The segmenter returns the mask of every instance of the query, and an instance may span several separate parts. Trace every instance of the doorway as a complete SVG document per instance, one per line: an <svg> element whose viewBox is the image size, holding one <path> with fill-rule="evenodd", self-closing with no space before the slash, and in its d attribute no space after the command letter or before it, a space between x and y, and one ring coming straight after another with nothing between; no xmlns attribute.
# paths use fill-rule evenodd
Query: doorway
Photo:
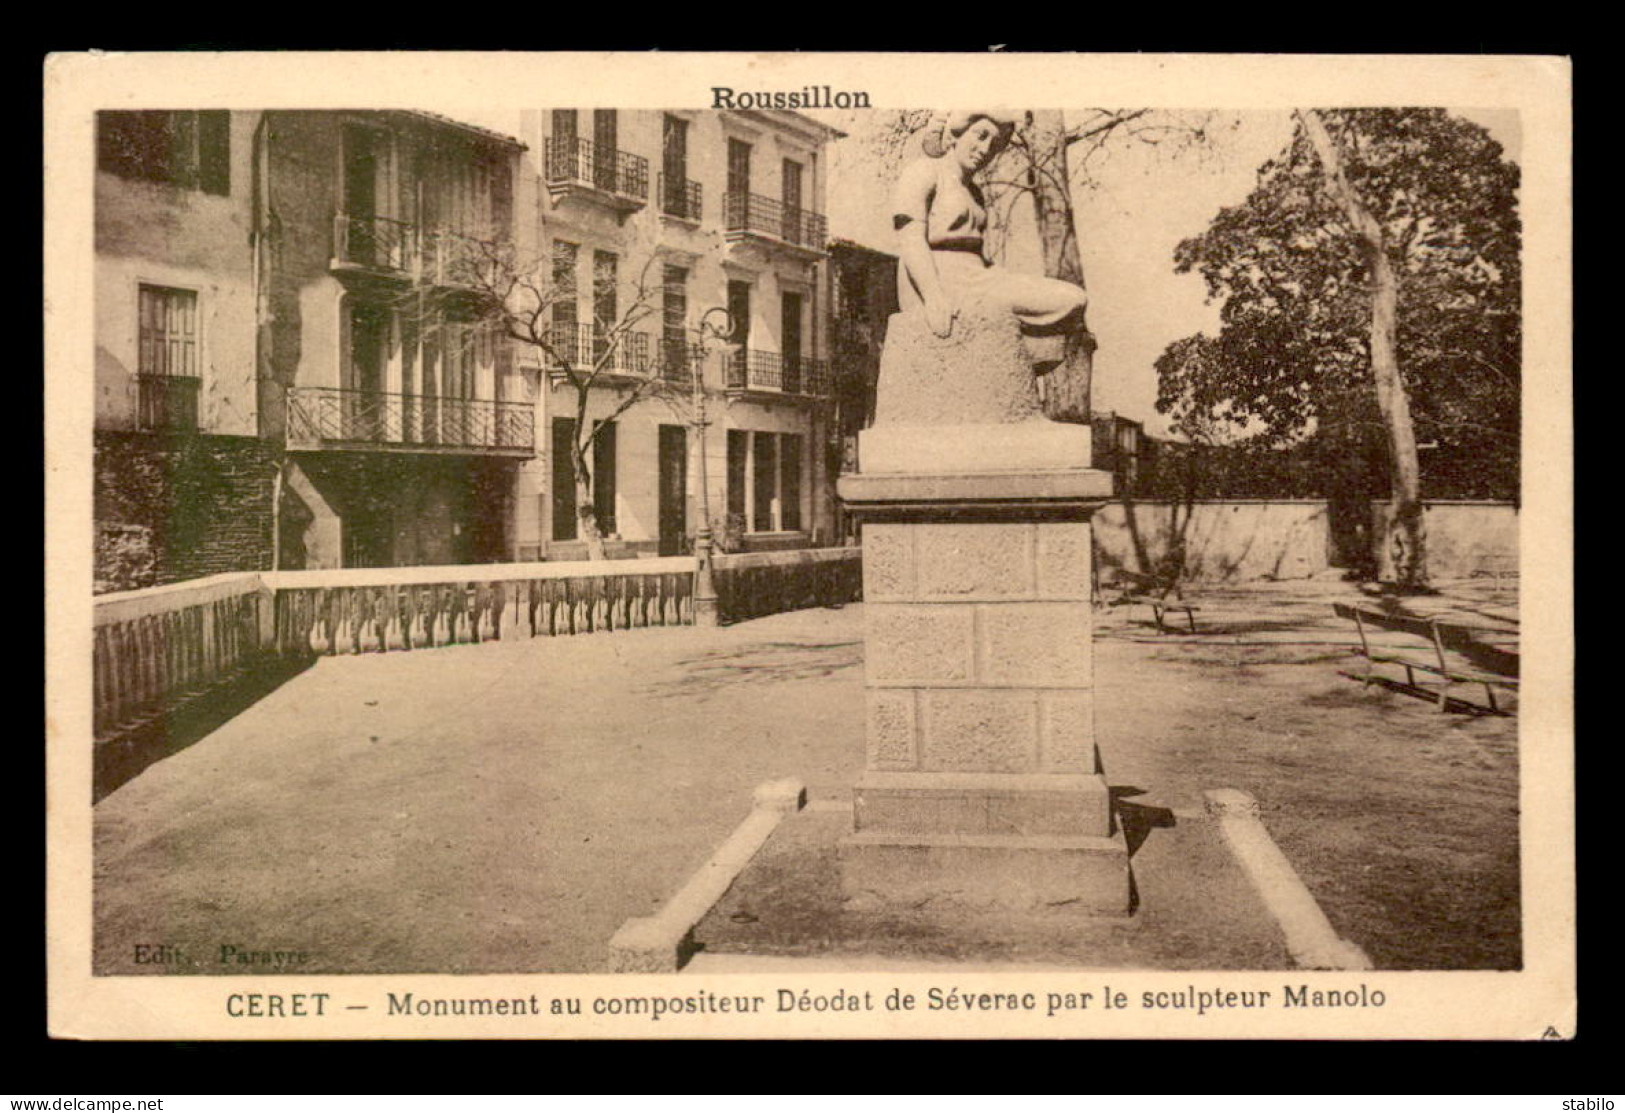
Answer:
<svg viewBox="0 0 1625 1113"><path fill-rule="evenodd" d="M683 555L689 551L686 508L687 490L687 429L681 425L659 425L659 486L658 490L659 556Z"/></svg>

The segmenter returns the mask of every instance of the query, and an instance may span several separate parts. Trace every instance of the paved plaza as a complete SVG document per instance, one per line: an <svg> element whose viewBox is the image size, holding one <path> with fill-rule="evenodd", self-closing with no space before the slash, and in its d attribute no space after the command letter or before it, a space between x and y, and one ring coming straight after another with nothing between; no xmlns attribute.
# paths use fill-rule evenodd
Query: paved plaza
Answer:
<svg viewBox="0 0 1625 1113"><path fill-rule="evenodd" d="M813 804L839 807L863 766L862 606L791 613L715 630L676 627L322 660L193 746L151 767L95 807L97 973L265 973L241 954L301 952L304 972L570 972L603 969L606 941L626 918L650 914L675 891L749 811L753 786L783 776L805 781ZM1331 602L1361 599L1353 584L1296 580L1200 592L1196 634L1157 633L1144 607L1097 610L1097 725L1108 780L1126 801L1179 814L1199 811L1204 788L1238 788L1258 798L1269 829L1342 935L1364 948L1379 968L1509 968L1519 964L1517 718L1438 714L1427 701L1339 676L1354 665L1354 631L1332 616ZM1516 598L1491 580L1470 580L1404 607L1469 623L1516 615ZM179 946L183 963L136 965L137 944Z"/></svg>

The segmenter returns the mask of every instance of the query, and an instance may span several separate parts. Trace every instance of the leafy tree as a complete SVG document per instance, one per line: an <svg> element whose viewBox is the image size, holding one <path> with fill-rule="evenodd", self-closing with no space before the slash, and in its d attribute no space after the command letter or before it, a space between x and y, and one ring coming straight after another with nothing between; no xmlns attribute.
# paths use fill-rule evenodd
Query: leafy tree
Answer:
<svg viewBox="0 0 1625 1113"><path fill-rule="evenodd" d="M1362 455L1382 441L1395 511L1389 541L1400 586L1422 589L1428 581L1417 448L1425 446L1451 458L1471 457L1496 473L1516 477L1521 366L1520 231L1516 200L1519 172L1484 128L1436 108L1299 111L1292 142L1263 166L1247 200L1219 212L1206 231L1177 247L1176 269L1201 272L1211 297L1223 300L1220 332L1177 340L1158 358L1159 411L1173 416L1176 432L1227 421L1269 447L1297 445L1312 437L1326 454Z"/></svg>

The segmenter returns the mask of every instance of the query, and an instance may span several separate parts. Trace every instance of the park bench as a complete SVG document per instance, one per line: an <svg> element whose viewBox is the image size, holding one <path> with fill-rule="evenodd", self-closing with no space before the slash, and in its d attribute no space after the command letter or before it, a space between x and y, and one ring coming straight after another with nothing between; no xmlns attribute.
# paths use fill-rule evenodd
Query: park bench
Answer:
<svg viewBox="0 0 1625 1113"><path fill-rule="evenodd" d="M1420 691L1436 687L1438 711L1447 711L1450 690L1459 683L1483 686L1491 713L1505 714L1497 704L1495 692L1497 687L1516 690L1518 686L1516 654L1477 642L1469 628L1459 624L1365 609L1338 603L1333 605L1336 615L1354 621L1360 640L1360 654L1366 662L1364 675L1344 674L1367 685L1380 678L1375 671L1378 665L1394 665L1404 668L1407 687ZM1367 636L1367 627L1410 635L1427 644L1419 652L1431 651L1431 657L1372 646ZM1493 665L1498 671L1450 662L1446 655L1447 650L1470 654ZM1420 682L1416 673L1427 674Z"/></svg>
<svg viewBox="0 0 1625 1113"><path fill-rule="evenodd" d="M1112 605L1145 606L1151 608L1158 632L1168 632L1164 614L1171 612L1181 612L1185 614L1191 633L1197 633L1193 614L1201 607L1184 600L1176 583L1159 581L1156 577L1120 570L1116 574L1120 594L1112 601Z"/></svg>

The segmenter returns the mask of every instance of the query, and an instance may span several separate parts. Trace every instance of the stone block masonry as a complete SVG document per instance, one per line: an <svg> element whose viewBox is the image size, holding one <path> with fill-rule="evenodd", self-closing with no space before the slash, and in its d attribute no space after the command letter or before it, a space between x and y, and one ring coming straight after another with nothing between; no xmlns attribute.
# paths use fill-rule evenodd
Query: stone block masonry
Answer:
<svg viewBox="0 0 1625 1113"><path fill-rule="evenodd" d="M851 896L888 902L934 900L1013 907L1062 902L1099 913L1122 914L1129 906L1127 852L1096 751L1093 721L1090 515L1109 491L1109 477L1083 469L1050 469L1031 472L856 476L843 481L842 495L864 523L866 630L867 757L865 774L854 787L854 832L841 845L843 883Z"/></svg>

